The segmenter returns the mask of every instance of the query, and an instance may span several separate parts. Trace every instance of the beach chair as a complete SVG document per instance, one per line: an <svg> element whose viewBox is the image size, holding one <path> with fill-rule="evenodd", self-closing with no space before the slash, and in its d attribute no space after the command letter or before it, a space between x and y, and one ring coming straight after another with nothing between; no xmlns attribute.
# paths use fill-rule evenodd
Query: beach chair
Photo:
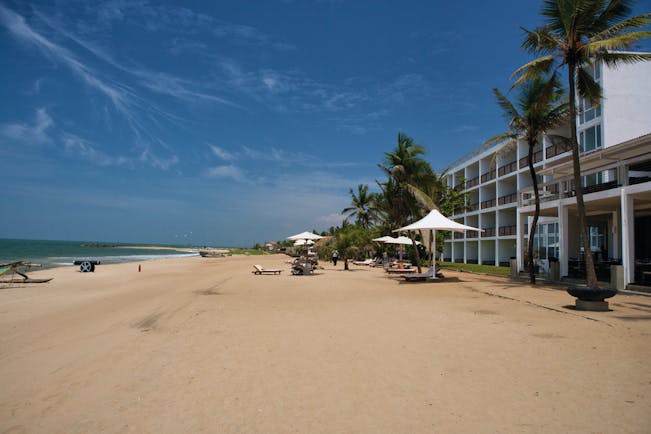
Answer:
<svg viewBox="0 0 651 434"><path fill-rule="evenodd" d="M253 266L255 270L252 272L257 275L268 274L279 274L283 271L279 269L266 269L261 265L257 264Z"/></svg>
<svg viewBox="0 0 651 434"><path fill-rule="evenodd" d="M408 282L421 282L430 280L439 279L444 277L440 270L436 266L436 277L433 272L434 266L428 270L422 273L418 273L404 274L399 277L403 278Z"/></svg>

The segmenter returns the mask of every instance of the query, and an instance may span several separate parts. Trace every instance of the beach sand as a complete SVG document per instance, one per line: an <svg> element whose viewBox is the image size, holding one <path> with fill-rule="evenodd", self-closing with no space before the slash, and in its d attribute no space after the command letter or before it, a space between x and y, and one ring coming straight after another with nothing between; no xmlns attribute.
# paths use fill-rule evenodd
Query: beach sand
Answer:
<svg viewBox="0 0 651 434"><path fill-rule="evenodd" d="M347 432L390 433L445 432L651 432L651 297L620 294L611 300L612 312L580 312L567 308L574 299L559 289L516 284L503 279L445 271L446 281L405 284L376 269L352 266L349 272L329 264L315 276L291 276L283 255L259 257L189 258L143 262L140 274L136 263L98 266L95 273L80 273L75 266L35 272L33 277L55 277L51 283L0 288L0 432L60 433L83 432L287 432L320 433ZM280 276L251 274L255 263L286 270Z"/></svg>

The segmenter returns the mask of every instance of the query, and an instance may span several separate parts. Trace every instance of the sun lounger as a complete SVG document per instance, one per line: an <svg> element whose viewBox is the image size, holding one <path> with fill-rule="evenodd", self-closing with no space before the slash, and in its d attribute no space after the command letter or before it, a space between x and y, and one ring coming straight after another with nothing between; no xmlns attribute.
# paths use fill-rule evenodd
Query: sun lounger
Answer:
<svg viewBox="0 0 651 434"><path fill-rule="evenodd" d="M400 275L407 281L424 281L436 279L445 277L438 270L435 277L432 272L432 267L430 269L422 273L416 273L406 274Z"/></svg>
<svg viewBox="0 0 651 434"><path fill-rule="evenodd" d="M410 273L414 273L416 272L416 268L388 268L387 267L386 272L393 275L397 275Z"/></svg>
<svg viewBox="0 0 651 434"><path fill-rule="evenodd" d="M256 269L252 272L257 275L268 274L279 274L283 271L279 269L266 269L261 265L257 264L253 266Z"/></svg>
<svg viewBox="0 0 651 434"><path fill-rule="evenodd" d="M367 259L363 261L353 261L351 262L355 265L365 266L364 265L368 266L375 263L377 261L374 259Z"/></svg>

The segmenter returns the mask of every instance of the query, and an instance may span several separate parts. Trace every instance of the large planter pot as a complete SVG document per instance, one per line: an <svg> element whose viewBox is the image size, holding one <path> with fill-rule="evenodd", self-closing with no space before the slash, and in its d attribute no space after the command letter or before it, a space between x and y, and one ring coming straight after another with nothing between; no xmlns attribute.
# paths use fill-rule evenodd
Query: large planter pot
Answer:
<svg viewBox="0 0 651 434"><path fill-rule="evenodd" d="M576 309L580 310L599 311L608 311L609 309L608 303L605 300L612 297L618 293L617 289L605 288L570 287L566 291L571 295L576 297Z"/></svg>

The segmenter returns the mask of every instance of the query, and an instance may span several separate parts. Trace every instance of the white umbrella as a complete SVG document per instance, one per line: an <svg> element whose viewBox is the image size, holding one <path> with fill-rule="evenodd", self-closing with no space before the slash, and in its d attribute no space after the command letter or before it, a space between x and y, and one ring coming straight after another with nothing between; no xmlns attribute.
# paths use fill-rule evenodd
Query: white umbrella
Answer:
<svg viewBox="0 0 651 434"><path fill-rule="evenodd" d="M306 231L289 237L286 239L293 240L317 240L323 238L322 236L309 232Z"/></svg>
<svg viewBox="0 0 651 434"><path fill-rule="evenodd" d="M307 244L308 245L313 245L314 243L315 242L311 240L299 239L301 240L296 240L293 245L296 246L302 246Z"/></svg>
<svg viewBox="0 0 651 434"><path fill-rule="evenodd" d="M383 242L386 242L384 243L391 244L412 245L412 240L409 238L405 236L399 236L401 237L394 238L388 237L392 239L390 239ZM416 244L418 245L422 244L416 240Z"/></svg>
<svg viewBox="0 0 651 434"><path fill-rule="evenodd" d="M372 241L383 242L387 242L387 240L393 240L394 238L390 236L384 236L382 237L373 239Z"/></svg>
<svg viewBox="0 0 651 434"><path fill-rule="evenodd" d="M483 232L483 230L462 224L449 219L441 214L438 210L434 209L428 215L414 223L398 229L393 232L400 232L414 230L428 229L434 232L431 240L430 241L430 248L431 252L435 252L435 234L436 230L441 230L457 232L461 232L468 230ZM433 279L435 277L435 264L433 259L432 268ZM432 242L434 246L432 248Z"/></svg>

